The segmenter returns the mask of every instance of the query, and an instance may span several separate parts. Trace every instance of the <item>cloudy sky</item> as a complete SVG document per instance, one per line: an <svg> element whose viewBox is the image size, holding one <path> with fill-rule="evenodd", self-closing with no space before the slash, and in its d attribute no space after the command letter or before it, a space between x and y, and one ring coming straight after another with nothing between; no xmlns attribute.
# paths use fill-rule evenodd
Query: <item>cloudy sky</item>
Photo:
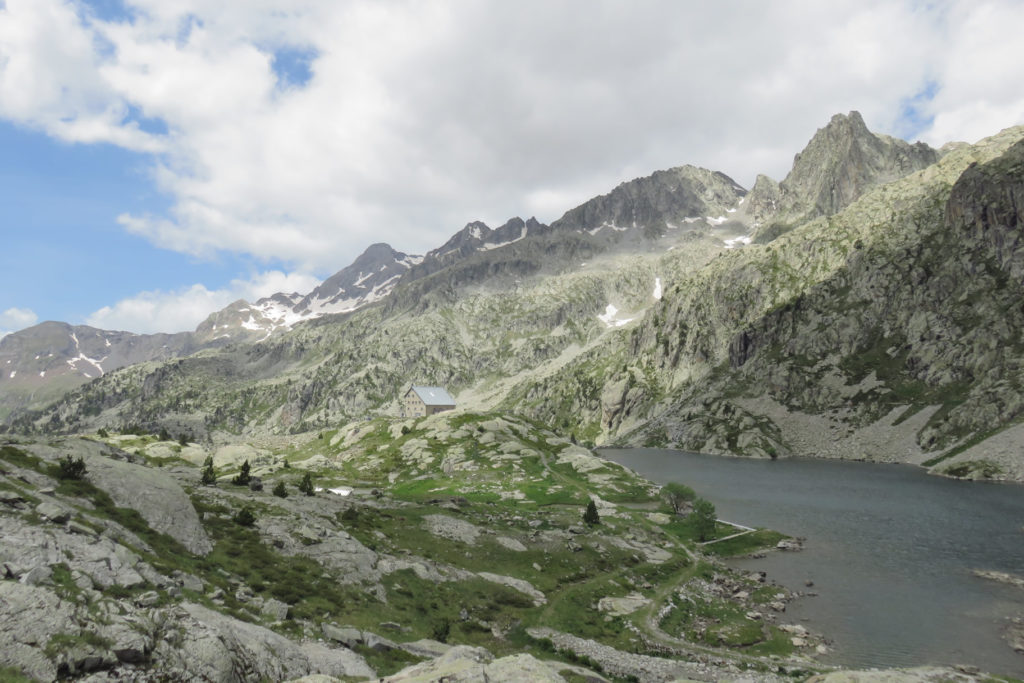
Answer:
<svg viewBox="0 0 1024 683"><path fill-rule="evenodd" d="M186 330L236 298L254 299L278 291L307 291L379 240L411 254L430 250L472 219L495 225L516 214L549 222L577 204L630 178L687 162L722 171L749 188L758 172L782 179L794 156L833 113L859 110L872 130L938 145L951 140L973 141L1024 121L1024 1L749 1L449 0L441 1L237 0L0 0L0 334L51 319L140 332Z"/></svg>

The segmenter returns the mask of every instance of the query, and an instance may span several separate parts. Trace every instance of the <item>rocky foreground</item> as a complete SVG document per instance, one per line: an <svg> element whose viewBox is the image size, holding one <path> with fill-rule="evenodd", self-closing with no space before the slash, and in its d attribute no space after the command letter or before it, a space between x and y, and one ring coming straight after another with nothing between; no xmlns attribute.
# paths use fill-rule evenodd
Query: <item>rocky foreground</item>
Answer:
<svg viewBox="0 0 1024 683"><path fill-rule="evenodd" d="M788 594L758 576L740 577L698 550L686 520L658 510L657 489L636 475L519 418L463 415L394 422L359 423L277 452L234 448L207 454L203 447L132 435L5 443L0 451L0 678L14 680L289 680L315 674L336 679L449 680L711 680L726 675L771 680L817 671L811 657L823 641L782 622ZM587 526L580 517L588 499L597 502L601 523ZM774 544L777 534L752 539L753 548ZM299 489L307 474L317 490L308 496ZM200 479L211 466L214 482L204 486Z"/></svg>
<svg viewBox="0 0 1024 683"><path fill-rule="evenodd" d="M784 620L789 594L757 574L738 576L705 551L748 552L776 545L781 536L765 530L701 548L687 519L670 513L649 482L521 418L491 415L445 415L416 420L363 422L278 449L235 445L215 450L131 434L0 445L0 680L250 680L547 681L800 680L828 670L813 659L830 648L822 637ZM924 670L887 673L885 680L986 680L976 673ZM596 501L601 523L587 526L580 517L587 500ZM843 673L818 680L880 680L876 674Z"/></svg>

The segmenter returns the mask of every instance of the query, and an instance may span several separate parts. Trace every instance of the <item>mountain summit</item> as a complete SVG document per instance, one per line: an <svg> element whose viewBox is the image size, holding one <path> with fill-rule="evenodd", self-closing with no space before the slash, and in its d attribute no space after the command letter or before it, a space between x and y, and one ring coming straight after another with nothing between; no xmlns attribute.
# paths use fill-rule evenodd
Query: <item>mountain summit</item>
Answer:
<svg viewBox="0 0 1024 683"><path fill-rule="evenodd" d="M766 197L776 200L776 213L771 219L775 229L759 234L760 241L773 237L791 227L816 217L834 215L856 200L872 187L896 180L931 165L939 159L940 153L923 142L910 143L890 136L871 133L859 112L851 111L848 115L836 114L826 126L818 130L804 149L795 156L793 166L787 177L774 188L766 177L751 195L754 202L764 202Z"/></svg>

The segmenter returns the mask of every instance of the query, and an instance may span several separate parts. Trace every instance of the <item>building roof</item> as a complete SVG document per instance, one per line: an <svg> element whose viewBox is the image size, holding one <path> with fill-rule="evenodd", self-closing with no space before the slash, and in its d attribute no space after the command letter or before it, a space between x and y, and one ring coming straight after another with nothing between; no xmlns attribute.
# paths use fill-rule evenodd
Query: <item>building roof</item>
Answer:
<svg viewBox="0 0 1024 683"><path fill-rule="evenodd" d="M426 406L445 406L449 405L454 406L456 402L452 396L442 387L412 385L411 388Z"/></svg>

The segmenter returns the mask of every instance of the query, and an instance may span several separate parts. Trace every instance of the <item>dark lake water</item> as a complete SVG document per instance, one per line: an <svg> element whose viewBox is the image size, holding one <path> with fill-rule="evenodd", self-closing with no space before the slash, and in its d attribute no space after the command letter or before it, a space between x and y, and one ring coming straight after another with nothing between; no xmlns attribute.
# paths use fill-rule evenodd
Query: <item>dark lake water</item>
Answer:
<svg viewBox="0 0 1024 683"><path fill-rule="evenodd" d="M624 465L657 482L680 481L714 503L720 518L751 526L766 527L807 539L803 553L773 552L765 558L734 561L738 567L767 571L769 578L794 590L818 592L818 597L804 597L789 604L783 621L798 622L832 640L834 651L825 661L851 666L891 667L930 664L972 664L994 673L1024 676L1024 656L1013 651L1000 637L1009 617L1024 616L1024 590L972 576L971 569L985 569L1024 574L1024 485L965 482L931 476L912 466L802 459L772 461L718 457L658 449L604 449L600 455ZM806 579L814 582L814 588L804 588Z"/></svg>

